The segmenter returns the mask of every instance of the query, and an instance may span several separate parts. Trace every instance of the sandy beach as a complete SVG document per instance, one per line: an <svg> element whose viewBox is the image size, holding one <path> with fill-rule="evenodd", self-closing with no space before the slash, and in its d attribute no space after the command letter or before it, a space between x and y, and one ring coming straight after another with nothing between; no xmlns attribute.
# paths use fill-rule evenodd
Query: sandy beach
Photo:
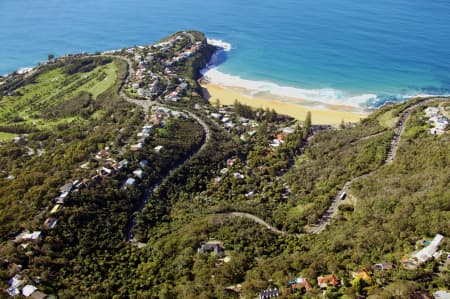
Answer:
<svg viewBox="0 0 450 299"><path fill-rule="evenodd" d="M291 116L300 120L304 120L307 112L311 110L312 122L314 124L330 124L332 125L339 124L343 121L347 123L350 122L354 123L359 121L367 116L367 114L354 111L352 107L345 106L327 105L327 107L323 109L319 109L305 105L299 104L304 100L300 99L283 99L283 101L277 100L274 96L264 95L251 96L244 91L236 88L231 88L205 82L201 82L201 86L208 91L205 92L211 103L215 103L218 99L221 105L230 105L234 103L236 99L240 102L256 108L267 108L274 109L279 113Z"/></svg>

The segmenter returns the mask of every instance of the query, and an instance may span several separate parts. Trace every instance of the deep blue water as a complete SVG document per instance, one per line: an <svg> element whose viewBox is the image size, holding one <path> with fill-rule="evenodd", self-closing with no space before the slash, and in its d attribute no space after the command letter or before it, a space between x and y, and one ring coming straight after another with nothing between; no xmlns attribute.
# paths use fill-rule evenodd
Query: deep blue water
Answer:
<svg viewBox="0 0 450 299"><path fill-rule="evenodd" d="M247 79L269 81L281 85L314 90L324 88L340 91L352 95L372 93L387 96L425 93L448 94L450 89L450 0L368 0L364 1L344 0L250 0L246 1L230 0L191 1L171 0L160 1L152 0L95 0L0 0L0 74L7 73L22 67L32 66L46 58L48 53L59 55L84 51L109 50L133 45L148 44L176 31L187 29L196 29L205 32L210 37L223 40L232 44L233 50L228 53L228 60L219 67L220 71Z"/></svg>

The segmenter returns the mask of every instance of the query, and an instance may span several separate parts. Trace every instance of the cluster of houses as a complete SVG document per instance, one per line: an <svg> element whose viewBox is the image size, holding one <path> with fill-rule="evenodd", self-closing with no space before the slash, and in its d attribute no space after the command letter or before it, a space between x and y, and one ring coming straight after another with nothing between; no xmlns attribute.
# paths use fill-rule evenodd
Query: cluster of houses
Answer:
<svg viewBox="0 0 450 299"><path fill-rule="evenodd" d="M252 138L257 132L255 128L258 126L258 122L244 117L237 117L234 112L232 107L224 106L216 112L208 112L209 118L216 120L220 124L227 130L231 132L232 131L240 134L240 141L246 142ZM279 132L275 136L270 142L269 145L274 148L280 147L285 141L286 136L295 132L295 128L290 127L279 128Z"/></svg>
<svg viewBox="0 0 450 299"><path fill-rule="evenodd" d="M412 254L416 262L422 263L427 261L432 257L436 257L434 254L438 245L442 240L442 235L437 235L433 241L428 241L428 246L419 251ZM313 288L309 280L303 277L298 277L288 281L287 286L288 292L292 294L298 292L310 292ZM320 289L325 289L329 287L339 287L341 283L339 278L333 274L317 277L317 284ZM364 281L368 284L373 283L371 272L365 268L351 273L352 278ZM274 298L280 296L280 291L276 288L269 288L269 289L260 290L258 298L263 299ZM376 264L373 268L373 270L380 271L388 271L394 269L396 265L386 262ZM439 299L450 299L450 293L445 290L441 290L433 293L434 298ZM430 298L428 295L423 298Z"/></svg>
<svg viewBox="0 0 450 299"><path fill-rule="evenodd" d="M188 33L182 32L172 37L166 41L146 47L140 47L130 48L126 50L126 54L132 57L137 66L132 78L133 82L128 84L128 88L130 88L140 96L154 99L160 95L164 96L164 100L178 101L188 88L188 83L182 81L174 84L177 86L172 90L162 90L161 81L171 82L170 77L176 75L173 68L175 64L190 57L202 48L204 44L200 41L194 42L189 41L191 38ZM176 47L177 43L188 40L187 45L176 51L171 57L160 60L164 70L164 72L152 70L152 63L155 58L155 50L163 52Z"/></svg>
<svg viewBox="0 0 450 299"><path fill-rule="evenodd" d="M15 276L11 278L8 282L9 283L9 287L6 291L10 297L22 295L20 296L27 297L33 299L40 299L53 298L38 290L38 289L34 284L28 283L30 281L24 277L20 274L16 274Z"/></svg>
<svg viewBox="0 0 450 299"><path fill-rule="evenodd" d="M168 93L164 98L171 101L176 102L180 99L180 96L184 95L188 87L189 86L187 82L181 81L174 90Z"/></svg>
<svg viewBox="0 0 450 299"><path fill-rule="evenodd" d="M217 185L222 181L223 177L227 175L232 166L235 164L236 160L236 158L229 158L231 159L227 159L226 163L227 167L223 168L219 171L219 175L214 178L214 183ZM236 171L232 173L233 178L236 179L244 179L245 177L245 175L238 171Z"/></svg>
<svg viewBox="0 0 450 299"><path fill-rule="evenodd" d="M241 138L244 141L249 140L247 139L257 133L254 129L259 125L256 121L248 119L244 117L237 117L234 112L232 107L228 106L224 106L216 112L212 112L208 111L209 117L212 119L214 119L223 126L226 130L230 131L236 128L247 128L246 133L242 133Z"/></svg>
<svg viewBox="0 0 450 299"><path fill-rule="evenodd" d="M307 278L302 277L298 277L288 281L287 286L288 291L292 294L299 292L309 292L313 289L311 283ZM317 284L321 289L325 289L331 286L336 287L340 285L340 281L334 274L330 274L325 276L319 276L317 279ZM276 288L268 288L270 289L265 289L260 292L258 297L261 299L266 299L279 297L281 292Z"/></svg>
<svg viewBox="0 0 450 299"><path fill-rule="evenodd" d="M444 134L449 124L449 119L442 115L442 114L439 107L427 107L424 111L426 115L428 118L428 120L432 127L430 130L430 134L435 135L440 135Z"/></svg>

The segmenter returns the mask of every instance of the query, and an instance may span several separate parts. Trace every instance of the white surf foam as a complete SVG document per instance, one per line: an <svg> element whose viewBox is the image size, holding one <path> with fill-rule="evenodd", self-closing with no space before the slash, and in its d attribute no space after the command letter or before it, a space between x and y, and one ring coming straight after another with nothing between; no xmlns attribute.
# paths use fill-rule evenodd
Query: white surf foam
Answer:
<svg viewBox="0 0 450 299"><path fill-rule="evenodd" d="M269 94L276 97L280 97L280 101L288 97L290 102L294 99L304 100L309 105L313 106L318 109L322 108L327 105L344 105L356 108L362 112L366 107L366 103L377 100L377 94L371 94L349 95L342 91L330 88L314 89L308 89L286 86L282 86L272 82L264 81L259 81L244 79L238 76L227 74L220 71L212 65L202 71L204 78L210 83L232 88L240 88L245 89L252 97L262 93Z"/></svg>
<svg viewBox="0 0 450 299"><path fill-rule="evenodd" d="M226 55L232 48L231 44L221 40L215 39L207 39L208 44L215 46L219 49L213 54L207 66L200 72L208 82L227 87L245 89L250 96L255 96L262 93L278 97L282 100L288 97L290 102L293 99L303 100L318 109L323 109L327 104L338 105L347 105L362 111L367 107L366 103L377 101L377 95L373 94L348 95L342 91L330 88L314 89L308 89L286 86L282 86L272 82L251 80L245 79L238 76L224 73L218 70L217 67L226 60Z"/></svg>
<svg viewBox="0 0 450 299"><path fill-rule="evenodd" d="M221 40L215 39L209 39L208 37L207 42L208 44L219 48L222 49L227 52L231 51L232 47L232 45L231 44Z"/></svg>
<svg viewBox="0 0 450 299"><path fill-rule="evenodd" d="M17 70L18 75L19 74L22 74L30 72L33 68L31 67L23 67L25 68L21 68Z"/></svg>

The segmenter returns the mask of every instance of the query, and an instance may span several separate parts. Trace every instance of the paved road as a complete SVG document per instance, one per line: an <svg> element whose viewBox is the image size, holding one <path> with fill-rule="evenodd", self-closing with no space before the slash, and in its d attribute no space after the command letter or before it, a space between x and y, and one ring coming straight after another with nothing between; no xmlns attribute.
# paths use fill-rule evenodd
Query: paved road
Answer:
<svg viewBox="0 0 450 299"><path fill-rule="evenodd" d="M307 234L318 234L323 231L337 213L339 205L342 203L341 197L348 192L351 184L372 174L380 169L379 168L371 172L352 179L346 182L343 187L333 199L330 206L318 222L307 230ZM411 106L404 110L394 130L394 134L392 138L388 153L383 164L385 165L393 162L399 145L400 138L404 130L404 125L411 114L412 111L418 107L440 99L433 98L431 99L424 100ZM303 237L306 234L290 234L272 227L259 217L248 213L232 212L226 214L235 217L244 217L252 220L261 225L265 226L276 234L295 236L299 238ZM356 141L355 142L371 138L382 134L385 132L381 132L368 136L364 137Z"/></svg>
<svg viewBox="0 0 450 299"><path fill-rule="evenodd" d="M137 210L141 211L153 193L164 181L168 179L171 174L185 166L188 162L201 153L209 143L211 134L208 125L197 115L189 111L182 110L176 112L184 112L197 121L201 126L204 132L204 137L202 141L202 144L198 150L164 175L160 180L148 188ZM139 106L143 108L145 115L145 119L148 119L150 108L152 105L156 104L167 107L166 105L150 100L133 99L125 95L123 91L126 85L129 81L131 77L132 62L129 59L118 56L108 55L102 55L109 57L122 59L127 62L128 67L127 71L127 75L119 90L119 95L126 101ZM136 220L134 216L126 229L126 240L136 244L132 232L136 224ZM169 107L173 111L177 111L171 107Z"/></svg>
<svg viewBox="0 0 450 299"><path fill-rule="evenodd" d="M354 178L346 182L343 187L333 199L330 206L325 213L318 222L313 226L309 228L307 232L313 234L317 234L323 231L337 213L338 207L342 202L341 198L344 193L347 194L349 188L351 184L372 174L380 169L379 168L369 173L355 178ZM394 132L387 155L383 164L385 165L393 162L399 145L400 137L404 130L404 125L409 117L412 111L418 107L424 105L428 103L437 100L435 99L428 99L415 104L409 107L403 111L401 116L394 130ZM385 132L382 132L377 134L361 138L360 140L375 136Z"/></svg>
<svg viewBox="0 0 450 299"><path fill-rule="evenodd" d="M300 238L306 234L291 234L284 231L282 231L272 226L260 218L254 215L249 213L239 212L229 212L231 213L227 213L223 214L226 215L234 217L240 217L249 219L261 225L266 227L269 230L277 234L287 236L294 236L298 238Z"/></svg>

